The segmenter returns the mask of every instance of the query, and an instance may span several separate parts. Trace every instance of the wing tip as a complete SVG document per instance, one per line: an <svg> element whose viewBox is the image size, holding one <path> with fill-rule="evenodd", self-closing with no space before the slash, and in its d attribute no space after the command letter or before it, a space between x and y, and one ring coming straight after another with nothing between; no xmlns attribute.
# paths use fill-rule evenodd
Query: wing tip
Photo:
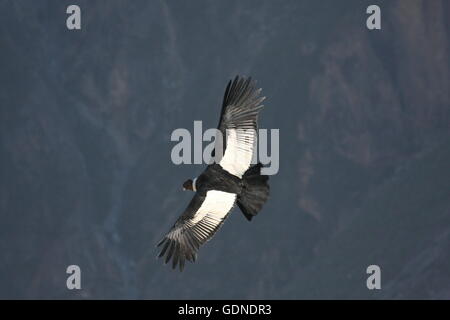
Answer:
<svg viewBox="0 0 450 320"><path fill-rule="evenodd" d="M229 105L240 104L251 106L251 105L256 104L256 105L262 101L259 96L262 92L262 88L257 88L256 85L257 81L250 76L244 76L236 75L234 79L229 81L227 86L225 92L224 98L222 106L222 113L224 112L224 108Z"/></svg>
<svg viewBox="0 0 450 320"><path fill-rule="evenodd" d="M177 241L169 239L166 237L158 243L157 247L165 243L165 246L161 250L161 252L156 256L156 260L157 259L163 258L163 265L165 266L171 263L171 269L175 270L175 269L179 268L180 273L185 269L185 264L186 260L192 263L196 262L197 254L194 247L190 248Z"/></svg>

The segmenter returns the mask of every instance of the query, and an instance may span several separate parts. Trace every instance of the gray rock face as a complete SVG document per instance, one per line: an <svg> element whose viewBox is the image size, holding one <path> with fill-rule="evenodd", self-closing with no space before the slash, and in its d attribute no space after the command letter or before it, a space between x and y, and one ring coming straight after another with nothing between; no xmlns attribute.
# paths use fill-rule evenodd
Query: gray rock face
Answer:
<svg viewBox="0 0 450 320"><path fill-rule="evenodd" d="M67 4L59 1L1 1L0 6L0 133L0 298L9 298L341 298L449 298L450 224L450 191L449 4L445 1L403 1L378 1L382 11L382 31L368 31L365 26L367 4L357 1L282 1L194 1L173 3L165 1L77 1L82 11L82 30L69 32L65 25ZM270 180L272 195L264 210L249 224L236 210L211 242L201 249L196 265L188 265L183 273L174 272L155 259L155 244L186 206L192 195L180 191L182 182L204 170L202 165L174 166L170 160L170 133L176 128L192 128L194 120L203 120L204 128L217 125L222 94L228 79L239 73L255 77L268 98L261 116L261 128L280 128L280 172ZM82 291L69 291L66 287L66 266L77 263L82 269ZM382 291L366 289L366 266L377 263L382 269Z"/></svg>

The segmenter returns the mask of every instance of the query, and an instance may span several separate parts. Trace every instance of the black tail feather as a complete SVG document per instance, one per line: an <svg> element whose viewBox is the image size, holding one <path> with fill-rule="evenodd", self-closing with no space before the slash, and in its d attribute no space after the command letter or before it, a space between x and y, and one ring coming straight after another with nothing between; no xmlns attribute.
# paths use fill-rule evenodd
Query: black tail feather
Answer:
<svg viewBox="0 0 450 320"><path fill-rule="evenodd" d="M261 169L262 165L263 164L259 163L249 168L242 178L243 182L243 189L238 199L237 204L246 218L251 221L254 216L261 210L264 204L267 200L269 196L269 192L270 188L268 182L269 177L266 175L261 175Z"/></svg>

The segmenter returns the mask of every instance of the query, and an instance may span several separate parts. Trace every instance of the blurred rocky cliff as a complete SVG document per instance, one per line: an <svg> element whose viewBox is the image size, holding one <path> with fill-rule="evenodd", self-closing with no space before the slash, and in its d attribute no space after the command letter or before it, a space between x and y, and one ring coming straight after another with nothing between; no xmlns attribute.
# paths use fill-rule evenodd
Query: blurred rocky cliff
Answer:
<svg viewBox="0 0 450 320"><path fill-rule="evenodd" d="M65 25L67 1L22 1L0 1L0 160L0 298L10 298L450 298L450 192L449 3L445 1L398 0L377 2L382 11L382 31L369 31L365 26L367 1L120 1L76 1L82 11L82 30L69 32ZM260 215L249 224L236 209L212 242L202 248L196 265L188 265L183 273L174 272L155 259L155 245L186 206L192 195L181 191L181 182L200 173L204 166L174 166L170 159L170 133L177 128L192 128L194 120L204 120L203 128L216 126L225 83L237 73L256 77L267 98L261 118L261 128L280 128L280 172L271 178L271 199ZM366 266L377 263L382 269L382 291L369 291L366 287ZM66 266L77 263L82 269L82 291L66 290Z"/></svg>

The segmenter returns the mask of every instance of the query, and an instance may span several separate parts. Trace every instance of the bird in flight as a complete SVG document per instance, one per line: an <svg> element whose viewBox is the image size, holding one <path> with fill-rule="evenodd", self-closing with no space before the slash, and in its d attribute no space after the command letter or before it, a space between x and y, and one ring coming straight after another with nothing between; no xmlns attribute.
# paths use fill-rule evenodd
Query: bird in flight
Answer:
<svg viewBox="0 0 450 320"><path fill-rule="evenodd" d="M186 261L195 262L199 247L211 239L223 223L236 204L249 221L259 212L269 196L268 176L261 174L262 163L251 164L257 138L258 114L262 107L261 102L266 98L260 96L262 90L255 87L256 83L250 78L236 76L234 80L230 80L225 91L218 129L222 134L216 140L212 157L222 149L221 158L216 157L215 163L208 165L201 175L194 179L189 179L183 183L184 190L194 191L195 195L183 213L177 220L171 229L157 245L161 250L159 257L163 257L167 264L172 258L172 265L174 269L178 266L182 272Z"/></svg>

